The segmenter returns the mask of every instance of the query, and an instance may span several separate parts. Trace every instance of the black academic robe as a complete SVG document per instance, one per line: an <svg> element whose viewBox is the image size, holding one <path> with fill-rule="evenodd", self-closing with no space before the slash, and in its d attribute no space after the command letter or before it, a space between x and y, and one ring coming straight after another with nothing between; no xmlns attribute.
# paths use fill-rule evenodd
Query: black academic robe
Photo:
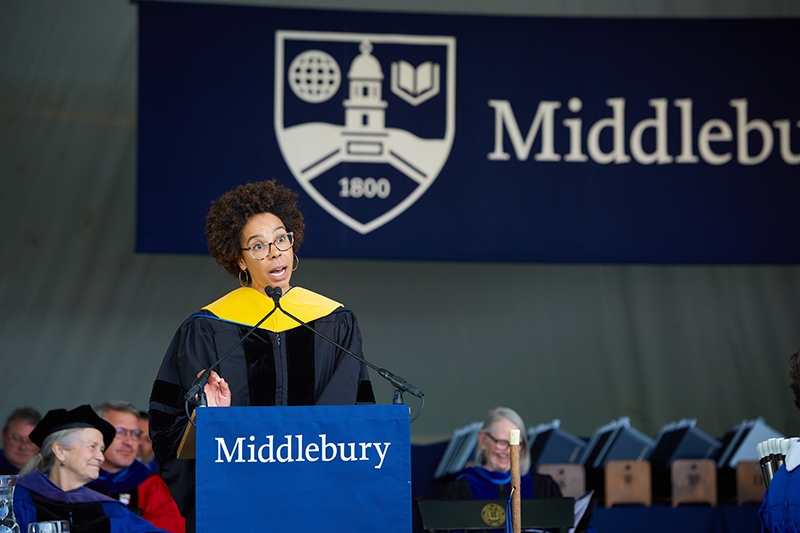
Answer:
<svg viewBox="0 0 800 533"><path fill-rule="evenodd" d="M134 461L130 466L120 471L112 473L101 468L99 477L86 486L91 489L117 500L121 501L133 512L141 516L143 512L139 504L138 487L148 478L154 474L147 466L138 461Z"/></svg>
<svg viewBox="0 0 800 533"><path fill-rule="evenodd" d="M84 486L70 491L63 491L39 471L34 471L19 478L14 491L13 505L15 518L23 533L28 531L28 525L37 521L68 520L71 533L170 533L156 527L132 512L121 503Z"/></svg>
<svg viewBox="0 0 800 533"><path fill-rule="evenodd" d="M503 474L488 471L479 467L469 467L456 474L446 476L436 481L437 497L444 499L464 500L479 499L506 499L510 493L510 474L506 473L507 480L501 480ZM521 477L520 481L522 498L561 498L562 494L559 486L551 476L530 472ZM482 471L486 476L472 475L472 472Z"/></svg>
<svg viewBox="0 0 800 533"><path fill-rule="evenodd" d="M230 384L233 406L350 405L375 402L367 366L277 311L227 357L216 370ZM149 405L150 434L162 477L167 484L183 516L187 517L187 531L193 531L195 498L195 460L176 460L177 449L187 421L184 405L184 396L201 370L209 368L275 306L263 293L249 288L239 288L185 320L172 340L153 386ZM305 289L294 287L281 298L281 306L293 315L354 353L363 357L361 335L355 315L340 304Z"/></svg>

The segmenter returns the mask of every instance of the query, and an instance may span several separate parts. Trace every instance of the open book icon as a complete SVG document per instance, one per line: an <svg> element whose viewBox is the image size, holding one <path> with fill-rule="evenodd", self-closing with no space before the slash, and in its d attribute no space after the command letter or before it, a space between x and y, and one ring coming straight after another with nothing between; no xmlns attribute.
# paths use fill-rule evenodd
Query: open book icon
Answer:
<svg viewBox="0 0 800 533"><path fill-rule="evenodd" d="M416 67L405 61L401 60L391 64L391 92L411 105L417 106L438 94L440 89L440 65L427 60Z"/></svg>

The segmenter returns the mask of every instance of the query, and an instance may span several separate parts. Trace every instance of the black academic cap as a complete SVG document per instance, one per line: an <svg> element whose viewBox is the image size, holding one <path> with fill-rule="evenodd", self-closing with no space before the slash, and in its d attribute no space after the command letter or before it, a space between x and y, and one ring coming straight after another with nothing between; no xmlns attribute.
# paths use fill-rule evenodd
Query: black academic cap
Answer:
<svg viewBox="0 0 800 533"><path fill-rule="evenodd" d="M29 435L29 439L41 448L45 438L56 431L78 428L94 428L99 430L103 435L105 447L108 448L116 436L116 429L109 423L96 414L90 405L82 405L71 410L61 409L50 410L36 426Z"/></svg>

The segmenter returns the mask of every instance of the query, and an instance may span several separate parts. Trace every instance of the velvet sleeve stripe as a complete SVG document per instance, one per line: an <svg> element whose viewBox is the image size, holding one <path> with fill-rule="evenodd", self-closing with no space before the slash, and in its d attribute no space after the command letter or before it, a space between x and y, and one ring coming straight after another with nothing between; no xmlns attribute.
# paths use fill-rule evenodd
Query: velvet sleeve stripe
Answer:
<svg viewBox="0 0 800 533"><path fill-rule="evenodd" d="M166 406L175 407L182 407L184 403L184 397L187 391L186 389L177 384L171 383L161 380L155 380L151 393L150 401L158 403Z"/></svg>

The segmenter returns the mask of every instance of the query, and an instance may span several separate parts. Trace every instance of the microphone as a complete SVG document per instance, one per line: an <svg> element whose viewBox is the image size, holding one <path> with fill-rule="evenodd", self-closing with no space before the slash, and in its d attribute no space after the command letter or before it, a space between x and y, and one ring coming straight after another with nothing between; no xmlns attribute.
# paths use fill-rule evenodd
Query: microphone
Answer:
<svg viewBox="0 0 800 533"><path fill-rule="evenodd" d="M285 310L280 304L280 299L282 296L282 291L280 287L275 287L271 293L268 287L266 290L268 295L273 298L277 309L279 309L284 314L326 341L375 371L382 377L391 383L400 396L396 395L393 403L402 403L402 393L407 392L424 401L424 396L423 392L402 378L386 370L375 365L358 355L349 350Z"/></svg>
<svg viewBox="0 0 800 533"><path fill-rule="evenodd" d="M279 287L272 287L270 286L265 289L265 293L274 301L277 308L279 305L279 300L282 296L282 289Z"/></svg>
<svg viewBox="0 0 800 533"><path fill-rule="evenodd" d="M266 294L275 300L275 306L261 319L253 326L232 346L195 380L193 384L185 395L184 398L187 403L187 412L188 410L188 402L193 401L195 397L199 395L198 406L206 406L204 388L208 381L211 371L217 368L228 356L232 351L240 345L265 321L278 309L277 301L270 292L271 286L266 289ZM280 287L276 289L280 292Z"/></svg>
<svg viewBox="0 0 800 533"><path fill-rule="evenodd" d="M417 388L402 378L385 369L377 369L378 374L390 382L395 388L408 392L418 398L423 398L424 394Z"/></svg>

